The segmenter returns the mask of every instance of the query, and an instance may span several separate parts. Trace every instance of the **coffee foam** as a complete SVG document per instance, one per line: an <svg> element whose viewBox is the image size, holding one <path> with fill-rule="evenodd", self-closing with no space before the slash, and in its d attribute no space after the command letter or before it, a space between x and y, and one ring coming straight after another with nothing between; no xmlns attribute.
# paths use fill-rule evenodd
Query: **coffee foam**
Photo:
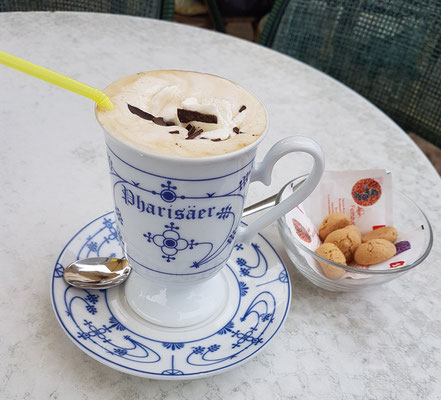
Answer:
<svg viewBox="0 0 441 400"><path fill-rule="evenodd" d="M253 95L233 82L214 75L185 71L164 70L144 72L126 77L108 86L105 91L115 106L113 110L97 109L96 114L101 125L113 136L145 152L191 158L207 157L224 154L239 150L255 141L264 132L267 123L265 110L261 104ZM186 139L188 135L187 123L180 123L177 114L177 108L217 115L217 124L190 122L198 129L203 129L203 133L191 140ZM165 121L174 122L174 126L161 126L141 118L128 110L129 104L157 117L162 117ZM246 106L245 110L239 112L242 106ZM171 135L170 131L180 131Z"/></svg>

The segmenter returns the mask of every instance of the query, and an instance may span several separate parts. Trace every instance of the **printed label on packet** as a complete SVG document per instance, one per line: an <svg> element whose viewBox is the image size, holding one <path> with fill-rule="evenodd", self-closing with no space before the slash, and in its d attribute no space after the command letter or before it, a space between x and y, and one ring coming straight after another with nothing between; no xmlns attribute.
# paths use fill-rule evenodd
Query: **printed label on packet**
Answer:
<svg viewBox="0 0 441 400"><path fill-rule="evenodd" d="M306 247L312 251L315 251L322 243L318 234L318 230L306 213L302 204L301 204L289 212L285 217L292 235ZM322 274L319 264L314 258L305 251L299 248L298 249L299 255L303 257L306 264L310 266L317 274Z"/></svg>
<svg viewBox="0 0 441 400"><path fill-rule="evenodd" d="M373 229L373 226L386 225L393 225L392 216L392 175L382 168L377 170L353 171L325 171L322 179L320 183L308 200L309 205L308 212L314 211L312 215L313 222L317 227L327 215L337 212L346 214L350 219L352 224L357 225L363 234Z"/></svg>
<svg viewBox="0 0 441 400"><path fill-rule="evenodd" d="M288 213L286 216L291 233L304 245L314 252L322 243L319 237L317 228L316 228L311 220L305 212L303 205L299 205Z"/></svg>

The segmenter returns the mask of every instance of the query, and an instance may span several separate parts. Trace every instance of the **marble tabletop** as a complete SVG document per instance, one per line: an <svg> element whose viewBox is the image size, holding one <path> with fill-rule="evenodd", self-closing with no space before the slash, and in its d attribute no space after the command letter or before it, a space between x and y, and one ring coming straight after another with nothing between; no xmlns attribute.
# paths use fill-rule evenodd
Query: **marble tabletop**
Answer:
<svg viewBox="0 0 441 400"><path fill-rule="evenodd" d="M371 104L344 86L304 64L260 46L221 34L177 24L131 17L81 13L2 13L0 17L0 49L14 54L100 88L119 78L139 71L155 69L190 69L222 75L252 90L267 106L271 121L270 133L261 145L258 159L279 139L289 135L306 135L320 143L325 153L328 170L383 168L393 171L394 186L404 191L424 209L434 228L435 242L432 252L423 265L387 285L356 293L343 294L327 292L312 285L299 274L284 252L274 224L263 231L279 251L289 270L293 287L291 308L285 324L273 341L254 359L224 374L193 381L153 381L123 374L98 363L76 348L60 328L51 307L49 288L54 262L67 240L83 225L112 208L111 196L102 134L93 116L93 104L89 101L0 65L0 185L1 220L0 253L3 261L0 285L1 320L0 327L0 399L280 399L435 399L441 396L441 291L440 267L441 185L440 177L423 154L402 130ZM293 154L278 163L271 188L258 183L250 187L248 203L264 198L291 178L309 170L311 163L307 156Z"/></svg>

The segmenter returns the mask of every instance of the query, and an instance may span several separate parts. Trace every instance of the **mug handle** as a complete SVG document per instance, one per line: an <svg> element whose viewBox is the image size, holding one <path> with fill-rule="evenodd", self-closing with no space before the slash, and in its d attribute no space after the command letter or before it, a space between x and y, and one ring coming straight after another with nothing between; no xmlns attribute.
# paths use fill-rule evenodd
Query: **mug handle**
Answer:
<svg viewBox="0 0 441 400"><path fill-rule="evenodd" d="M323 152L318 144L310 138L302 137L289 137L281 140L272 146L262 161L254 165L251 177L250 182L259 181L268 186L271 182L272 171L275 164L280 158L292 152L303 152L311 155L314 160L314 164L310 174L302 185L292 194L286 199L266 213L261 217L247 226L239 226L237 231L236 242L249 244L251 240L258 232L278 219L294 208L308 197L316 187L320 180L324 171L324 156Z"/></svg>

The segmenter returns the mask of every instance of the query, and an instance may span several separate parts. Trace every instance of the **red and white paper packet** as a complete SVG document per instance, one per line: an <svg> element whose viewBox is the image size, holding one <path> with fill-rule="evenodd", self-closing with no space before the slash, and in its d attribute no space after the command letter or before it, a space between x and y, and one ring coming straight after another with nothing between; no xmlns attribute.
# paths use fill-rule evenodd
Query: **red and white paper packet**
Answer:
<svg viewBox="0 0 441 400"><path fill-rule="evenodd" d="M309 199L311 218L314 224L319 227L324 218L330 214L336 212L343 213L349 216L352 224L357 226L360 230L362 234L369 232L374 226L387 225L393 225L392 204L392 175L385 170L380 169L376 170L325 172L317 188L311 195Z"/></svg>
<svg viewBox="0 0 441 400"><path fill-rule="evenodd" d="M363 234L380 227L393 224L392 195L392 178L391 173L384 170L376 170L325 172L319 185L306 201L288 213L285 217L290 230L294 237L310 250L315 251L322 243L318 235L318 229L325 217L334 212L339 212L348 215L352 224L356 225ZM397 253L394 257L381 263L369 266L360 265L353 262L347 265L361 269L382 270L401 267L413 263L418 257L424 242L423 227L411 227L405 232L398 232L398 237L396 241ZM302 255L312 269L325 277L317 261L307 253L302 251ZM371 275L353 272L346 272L341 279L365 279L371 277Z"/></svg>

